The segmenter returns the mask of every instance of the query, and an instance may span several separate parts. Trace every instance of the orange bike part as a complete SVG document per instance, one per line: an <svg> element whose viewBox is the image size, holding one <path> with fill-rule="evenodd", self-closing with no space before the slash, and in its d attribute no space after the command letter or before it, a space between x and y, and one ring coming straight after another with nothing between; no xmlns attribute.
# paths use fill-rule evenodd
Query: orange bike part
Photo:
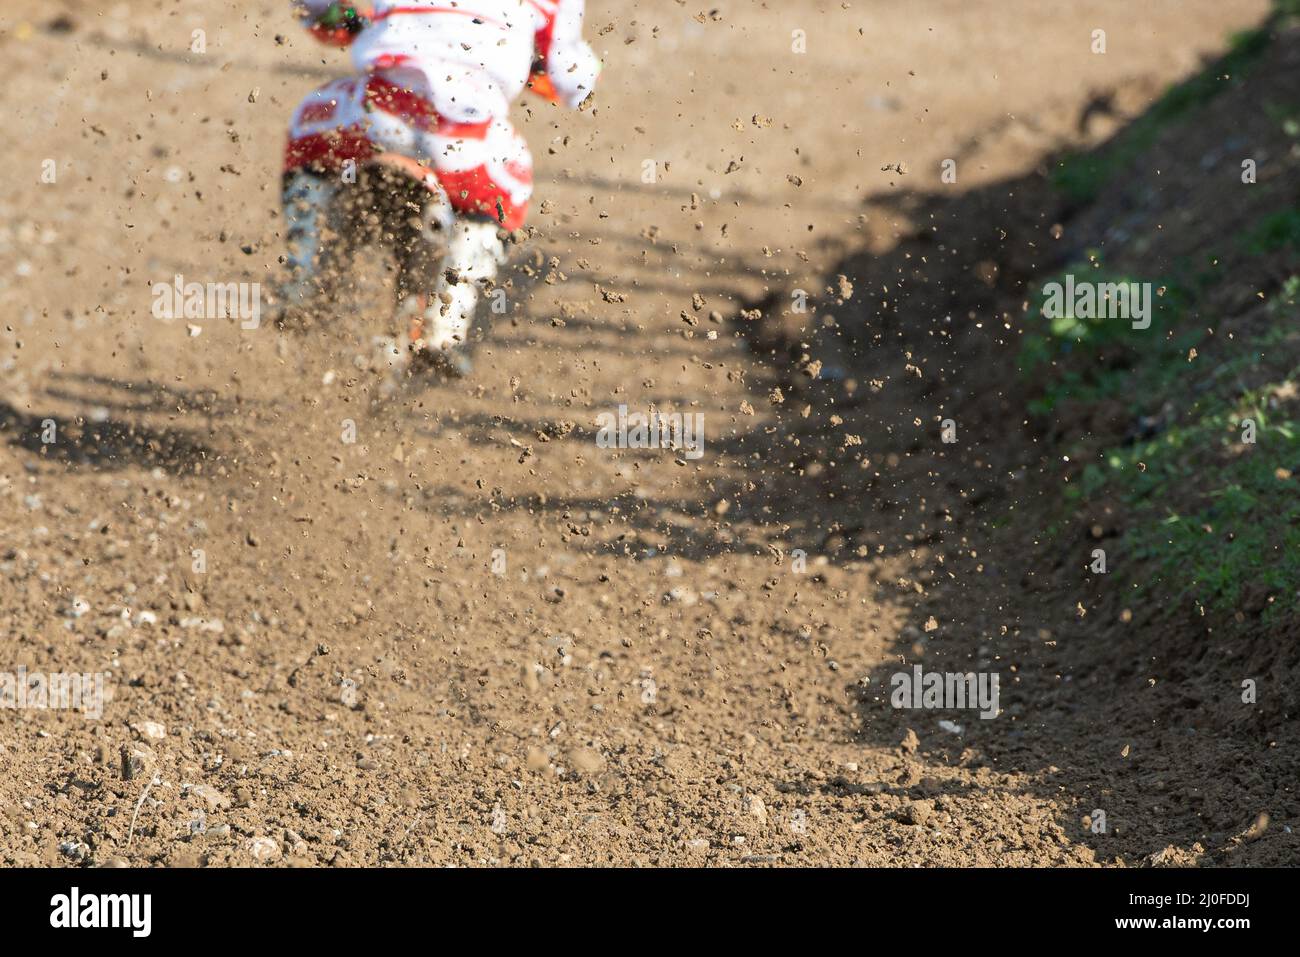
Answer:
<svg viewBox="0 0 1300 957"><path fill-rule="evenodd" d="M552 103L559 103L560 97L552 80L548 74L541 70L535 70L531 75L528 82L528 88L535 94Z"/></svg>

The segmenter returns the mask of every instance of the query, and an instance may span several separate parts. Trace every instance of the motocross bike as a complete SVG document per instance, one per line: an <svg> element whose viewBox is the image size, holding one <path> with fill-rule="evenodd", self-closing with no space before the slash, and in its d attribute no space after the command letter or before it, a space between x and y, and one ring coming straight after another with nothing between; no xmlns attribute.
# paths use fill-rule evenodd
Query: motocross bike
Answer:
<svg viewBox="0 0 1300 957"><path fill-rule="evenodd" d="M445 378L461 378L470 372L479 299L491 286L505 258L500 234L516 242L519 236L499 199L471 217L455 211L448 190L464 195L475 188L474 172L440 170L413 157L412 138L457 136L461 124L447 124L411 86L404 84L401 70L381 70L332 80L308 95L293 114L283 176L287 277L277 293L278 323L282 328L311 328L356 279L347 265L363 245L388 249L396 263L393 335L375 337L377 363L386 374L386 389L414 373L428 371ZM315 38L330 45L347 46L369 25L371 14L361 6L334 4L308 27ZM536 64L527 88L552 103L558 98L547 74ZM495 173L498 180L526 175L508 163ZM512 143L494 151L509 155Z"/></svg>

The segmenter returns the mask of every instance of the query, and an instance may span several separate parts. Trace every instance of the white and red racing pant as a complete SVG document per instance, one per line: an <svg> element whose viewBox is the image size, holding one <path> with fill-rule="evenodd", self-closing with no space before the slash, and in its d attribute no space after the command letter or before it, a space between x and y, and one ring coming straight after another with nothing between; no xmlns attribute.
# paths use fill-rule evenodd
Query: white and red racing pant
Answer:
<svg viewBox="0 0 1300 957"><path fill-rule="evenodd" d="M433 172L458 216L490 220L506 230L516 230L524 223L533 186L532 160L525 141L508 120L504 103L488 76L480 78L460 67L454 113L475 116L472 121L452 119L437 109L428 70L398 63L360 76L331 81L308 95L293 114L285 157L285 173L303 170L338 172L367 165L382 156L386 161L403 160ZM417 180L422 172L413 167ZM474 96L480 84L482 96Z"/></svg>

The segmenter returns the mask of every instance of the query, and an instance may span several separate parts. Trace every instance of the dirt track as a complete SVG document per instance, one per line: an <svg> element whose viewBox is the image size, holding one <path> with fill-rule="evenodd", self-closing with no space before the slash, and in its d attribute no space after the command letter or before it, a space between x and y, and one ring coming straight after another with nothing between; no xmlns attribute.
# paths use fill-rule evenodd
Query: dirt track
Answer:
<svg viewBox="0 0 1300 957"><path fill-rule="evenodd" d="M1133 111L1265 12L1262 1L1096 2L1065 11L1037 0L783 3L779 13L738 4L697 19L694 7L590 1L589 30L606 65L596 111L572 116L531 101L519 113L540 169L534 237L516 256L508 319L497 319L470 384L379 407L354 359L383 321L361 309L312 337L152 318L150 284L171 279L270 282L278 263L278 167L285 117L301 95L347 62L299 33L282 3L241 3L220 19L201 4L122 3L101 17L89 5L9 2L0 47L12 70L2 96L13 129L0 205L0 669L111 671L110 699L101 722L61 713L0 712L0 860L7 864L102 863L309 864L1132 864L1173 845L1163 861L1193 862L1197 841L1229 862L1285 860L1296 844L1236 841L1268 800L1274 778L1249 770L1187 811L1176 766L1193 751L1203 781L1237 772L1231 745L1184 741L1140 714L1103 730L1068 691L1041 682L1018 698L1016 669L1051 672L1025 650L1071 634L1073 608L1039 603L974 524L936 546L936 461L907 443L906 424L936 412L908 388L904 353L883 357L882 387L858 384L882 430L836 460L793 468L800 430L835 432L840 396L773 402L781 374L748 348L739 305L796 286L820 295L849 249L887 250L908 229L893 201L913 188L935 191L941 161L957 158L961 191L1015 179L1060 145L1106 135L1118 116L1077 129L1080 112L1105 89ZM934 713L891 711L887 676L948 642L960 664L1003 668L1005 717L945 732ZM620 405L704 414L705 456L597 448L595 417ZM851 276L857 287L841 319L894 294ZM1129 744L1173 793L1124 775ZM1111 833L1094 836L1081 822L1096 807L1113 808ZM920 603L929 588L960 579L946 609ZM1107 29L1109 53L1089 53L1091 30ZM39 183L43 158L57 160L57 183ZM207 30L207 53L188 52L194 28ZM807 30L807 54L790 52L794 29ZM71 12L67 28L48 30L55 8ZM44 420L56 420L59 440L41 443Z"/></svg>

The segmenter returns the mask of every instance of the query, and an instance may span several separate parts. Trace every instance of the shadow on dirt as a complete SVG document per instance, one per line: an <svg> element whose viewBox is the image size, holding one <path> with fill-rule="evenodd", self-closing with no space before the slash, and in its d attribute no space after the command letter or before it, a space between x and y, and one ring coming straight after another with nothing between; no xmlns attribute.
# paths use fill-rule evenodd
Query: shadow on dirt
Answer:
<svg viewBox="0 0 1300 957"><path fill-rule="evenodd" d="M500 489L487 489L492 509L522 509L552 521L572 522L588 529L596 548L607 553L638 554L649 550L656 556L702 561L743 552L755 555L766 554L774 535L768 496L732 489L734 503L722 523L710 504L679 498L641 497L628 490L615 495L594 491L588 494L507 496ZM445 417L436 428L418 427L415 433L434 442L451 434L478 446L508 446L521 456L552 443L571 443L584 449L597 450L597 431L593 424L566 423L562 431L557 431L555 422L494 414L458 413ZM735 476L751 468L758 479L763 469L752 454L765 447L764 437L741 433L732 437L706 436L704 451L710 462ZM429 508L451 519L483 508L482 496L471 496L450 485L425 490ZM665 411L680 411L688 406L678 397L664 396L650 403ZM600 524L616 516L620 536L606 541L600 534ZM604 454L626 457L629 463L646 452L635 450L604 450ZM682 451L660 453L689 464ZM646 535L660 544L647 546Z"/></svg>
<svg viewBox="0 0 1300 957"><path fill-rule="evenodd" d="M858 555L904 554L912 566L911 624L902 629L885 663L847 689L857 708L849 733L882 749L899 747L937 770L956 765L1021 775L1039 797L1073 809L1057 818L1064 841L1089 847L1098 861L1158 864L1295 863L1295 841L1279 824L1260 841L1270 815L1288 820L1300 812L1290 786L1296 769L1281 742L1297 739L1287 706L1242 708L1241 677L1266 673L1278 689L1294 687L1294 633L1221 634L1205 621L1138 606L1118 582L1088 573L1096 532L1067 512L1059 492L1070 475L1050 440L1065 431L1133 434L1124 404L1101 408L1106 421L1048 422L1030 412L1031 393L1017 367L1027 303L1035 300L1045 276L1079 256L1071 225L1085 210L1052 187L1053 160L1026 176L963 193L891 193L869 201L874 214L914 225L891 249L849 256L830 274L831 293L805 314L791 309L792 290L779 290L751 306L742 319L755 353L775 364L787 410L813 405L809 420L787 413L785 427L798 440L788 472L768 471L764 495L776 518L814 538L813 498L835 498L837 523L854 530L832 562ZM970 709L899 709L890 698L916 664L928 672L1000 676L1000 716L987 721ZM900 782L913 800L944 793L904 770ZM1177 155L1194 166L1201 155L1190 148ZM855 288L834 290L837 273ZM816 374L835 365L833 381Z"/></svg>
<svg viewBox="0 0 1300 957"><path fill-rule="evenodd" d="M195 474L202 472L205 463L217 460L216 450L199 438L199 429L148 425L145 416L163 416L205 421L210 434L214 420L231 412L230 406L210 391L179 389L151 381L130 381L93 375L52 372L42 398L86 410L75 414L45 414L24 412L0 400L0 436L14 445L69 468L108 471L137 467Z"/></svg>

